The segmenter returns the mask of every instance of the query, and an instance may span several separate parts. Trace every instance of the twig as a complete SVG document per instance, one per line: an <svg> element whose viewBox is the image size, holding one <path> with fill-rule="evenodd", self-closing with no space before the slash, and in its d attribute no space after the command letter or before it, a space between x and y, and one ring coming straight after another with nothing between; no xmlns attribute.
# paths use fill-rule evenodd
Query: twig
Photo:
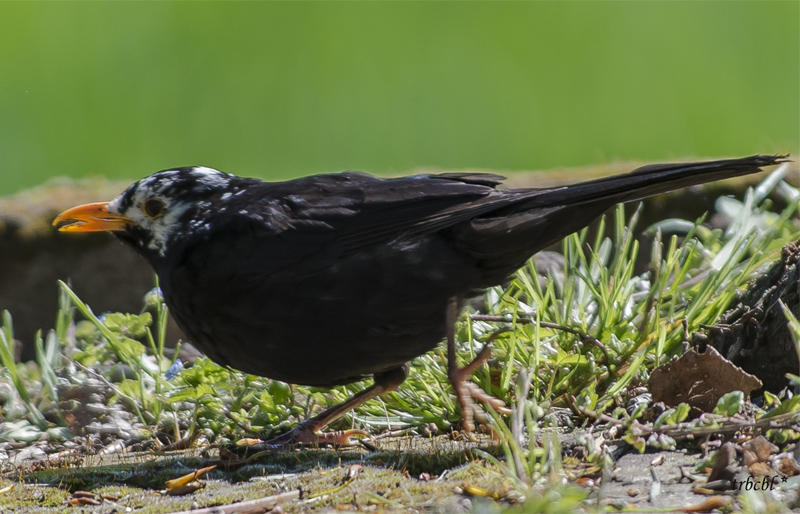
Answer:
<svg viewBox="0 0 800 514"><path fill-rule="evenodd" d="M654 434L665 434L675 439L712 434L732 434L742 430L751 429L778 429L789 428L800 421L800 411L795 411L767 418L762 418L751 421L733 421L729 418L722 420L719 425L706 427L697 425L692 422L679 423L675 425L666 425L656 428L633 421L637 429L641 430L643 436ZM610 416L576 405L575 408L583 415L618 426L627 426L631 420L619 420Z"/></svg>
<svg viewBox="0 0 800 514"><path fill-rule="evenodd" d="M269 511L279 504L294 500L299 499L300 495L300 490L296 490L285 493L269 496L263 498L226 505L175 512L171 514L231 514L262 509L265 511Z"/></svg>
<svg viewBox="0 0 800 514"><path fill-rule="evenodd" d="M554 323L542 321L538 322L530 318L524 317L519 317L515 319L517 323L526 324L537 324L541 327L570 333L580 338L582 342L591 344L601 350L604 355L606 365L610 365L612 362L606 348L601 341L590 335L570 327ZM470 319L474 321L495 322L510 323L511 321L506 316L488 315L470 315Z"/></svg>

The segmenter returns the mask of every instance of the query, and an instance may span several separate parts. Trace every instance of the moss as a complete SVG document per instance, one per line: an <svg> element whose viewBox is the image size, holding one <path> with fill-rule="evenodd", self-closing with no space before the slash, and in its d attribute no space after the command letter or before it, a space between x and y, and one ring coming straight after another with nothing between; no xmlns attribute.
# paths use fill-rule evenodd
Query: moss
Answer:
<svg viewBox="0 0 800 514"><path fill-rule="evenodd" d="M0 495L0 509L10 509L15 510L20 507L29 507L33 509L41 509L50 512L52 508L64 506L65 500L69 498L70 494L68 491L60 487L47 486L35 483L34 484L13 482L8 480L2 480L0 483L0 490L5 490L9 485L14 487Z"/></svg>
<svg viewBox="0 0 800 514"><path fill-rule="evenodd" d="M43 506L63 508L66 513L71 507L63 504L75 490L84 490L118 498L114 503L121 509L130 508L146 514L190 509L194 506L209 507L256 499L293 490L302 490L302 500L283 506L287 512L304 512L346 505L356 509L371 505L417 507L445 503L457 503L466 484L479 485L500 484L492 490L504 491L507 487L499 476L475 455L476 443L454 442L445 436L432 438L399 438L381 441L382 451L374 452L356 448L338 450L322 449L306 449L265 453L256 461L241 468L228 470L220 468L208 473L203 480L205 487L190 495L179 497L164 496L161 492L166 482L214 462L196 449L167 455L133 454L87 458L82 465L68 468L40 470L21 475L24 483L18 484L8 495L0 496L0 506L27 513Z"/></svg>

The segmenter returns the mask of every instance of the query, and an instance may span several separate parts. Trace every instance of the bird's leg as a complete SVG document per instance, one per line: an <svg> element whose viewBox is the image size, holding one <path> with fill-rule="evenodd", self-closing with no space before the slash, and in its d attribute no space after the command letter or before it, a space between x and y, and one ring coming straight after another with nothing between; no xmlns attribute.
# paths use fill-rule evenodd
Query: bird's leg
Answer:
<svg viewBox="0 0 800 514"><path fill-rule="evenodd" d="M489 343L485 345L472 362L463 367L458 366L456 358L455 335L455 325L458 308L457 298L451 298L448 304L446 315L447 333L448 377L453 388L461 410L462 428L464 432L469 433L473 431L475 427L473 420L477 419L481 424L489 422L482 409L473 402L473 398L478 401L489 405L498 412L505 413L512 412L505 407L505 402L488 394L476 384L469 380L471 376L491 355L491 347Z"/></svg>
<svg viewBox="0 0 800 514"><path fill-rule="evenodd" d="M374 383L369 387L357 393L347 400L324 411L316 416L310 418L299 424L291 431L266 442L266 446L279 447L297 444L330 444L338 446L346 446L351 444L350 438L354 436L364 436L369 437L369 433L359 430L350 430L325 433L317 433L322 429L351 410L384 393L397 389L407 377L408 371L408 364L374 376Z"/></svg>

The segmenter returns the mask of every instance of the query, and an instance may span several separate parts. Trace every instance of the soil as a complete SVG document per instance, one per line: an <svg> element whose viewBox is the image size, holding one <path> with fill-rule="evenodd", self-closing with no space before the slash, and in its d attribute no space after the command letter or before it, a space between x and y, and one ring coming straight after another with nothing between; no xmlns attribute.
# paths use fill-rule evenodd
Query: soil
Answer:
<svg viewBox="0 0 800 514"><path fill-rule="evenodd" d="M484 461L481 451L499 455L500 450L487 439L477 442L453 441L449 435L434 437L404 436L381 440L377 451L362 448L332 449L305 449L269 453L251 464L225 469L215 449L162 453L123 453L81 458L68 463L36 459L6 464L5 479L0 482L0 489L13 482L15 488L0 497L0 508L13 506L17 513L73 512L76 491L91 493L98 503L90 512L118 512L132 509L143 513L176 511L234 504L297 491L297 498L284 499L282 509L286 512L322 512L334 510L386 510L442 512L466 512L491 503L512 506L520 499L512 481L498 469ZM703 455L686 450L640 454L623 445L608 447L620 454L605 485L599 485L597 480L582 480L584 491L604 506L631 510L655 508L677 510L695 506L730 505L739 492L731 490L696 492L693 478L703 482L705 477L694 470ZM197 489L179 497L164 493L166 482L203 467L217 464L217 468L201 478ZM785 504L797 504L798 476L774 485L770 494L781 497ZM573 445L588 434L579 430L559 435L567 454L577 450ZM574 472L565 461L566 472Z"/></svg>

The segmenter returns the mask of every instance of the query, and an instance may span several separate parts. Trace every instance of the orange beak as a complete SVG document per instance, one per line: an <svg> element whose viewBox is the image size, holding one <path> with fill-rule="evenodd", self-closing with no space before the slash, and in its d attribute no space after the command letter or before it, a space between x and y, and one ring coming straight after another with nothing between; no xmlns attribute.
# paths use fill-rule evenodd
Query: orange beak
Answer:
<svg viewBox="0 0 800 514"><path fill-rule="evenodd" d="M71 232L121 231L128 225L132 223L130 219L122 215L110 212L107 209L108 202L101 202L77 206L63 212L55 218L53 225L58 226L59 224L66 223L58 227L58 231Z"/></svg>

